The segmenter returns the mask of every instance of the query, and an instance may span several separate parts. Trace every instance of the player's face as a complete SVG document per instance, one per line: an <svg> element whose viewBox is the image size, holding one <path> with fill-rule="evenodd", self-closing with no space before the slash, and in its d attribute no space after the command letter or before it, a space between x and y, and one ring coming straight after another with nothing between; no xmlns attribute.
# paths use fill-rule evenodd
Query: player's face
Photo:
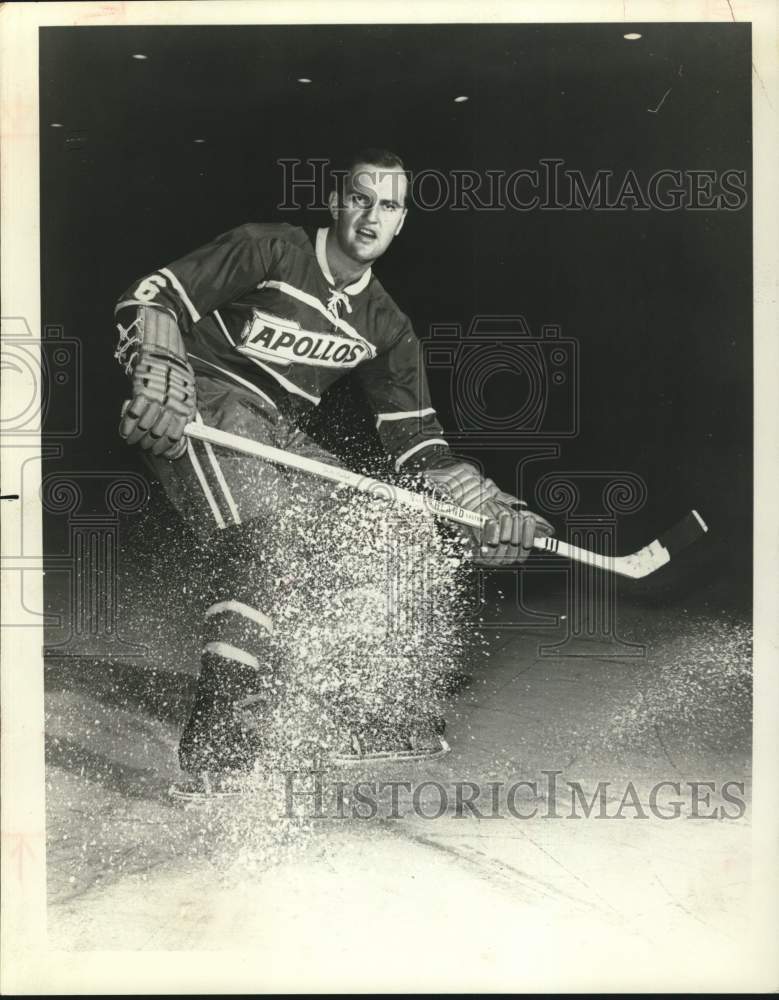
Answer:
<svg viewBox="0 0 779 1000"><path fill-rule="evenodd" d="M344 182L343 200L339 200L335 194L331 195L330 208L339 247L346 256L359 263L369 263L382 255L402 228L406 214L405 204L407 179L403 169L357 164Z"/></svg>

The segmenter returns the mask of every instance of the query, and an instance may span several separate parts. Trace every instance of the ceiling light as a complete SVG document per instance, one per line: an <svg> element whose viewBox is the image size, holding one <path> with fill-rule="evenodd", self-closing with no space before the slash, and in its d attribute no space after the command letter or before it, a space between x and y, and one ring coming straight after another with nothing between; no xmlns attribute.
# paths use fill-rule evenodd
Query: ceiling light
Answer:
<svg viewBox="0 0 779 1000"><path fill-rule="evenodd" d="M50 127L55 128L59 128L63 127L62 123L56 122L52 122L54 123L50 123Z"/></svg>
<svg viewBox="0 0 779 1000"><path fill-rule="evenodd" d="M624 39L632 41L641 39L643 36L639 33L631 32L624 35Z"/></svg>
<svg viewBox="0 0 779 1000"><path fill-rule="evenodd" d="M298 82L302 84L308 84L312 83L312 79L305 77L301 77L297 79L297 83Z"/></svg>
<svg viewBox="0 0 779 1000"><path fill-rule="evenodd" d="M192 141L197 144L202 144L206 142L207 141L203 138L196 138Z"/></svg>
<svg viewBox="0 0 779 1000"><path fill-rule="evenodd" d="M457 103L463 103L469 100L469 97L465 95L461 95L454 98L454 102Z"/></svg>
<svg viewBox="0 0 779 1000"><path fill-rule="evenodd" d="M148 56L142 53L134 53L133 55L132 53L132 58L136 60L147 60Z"/></svg>

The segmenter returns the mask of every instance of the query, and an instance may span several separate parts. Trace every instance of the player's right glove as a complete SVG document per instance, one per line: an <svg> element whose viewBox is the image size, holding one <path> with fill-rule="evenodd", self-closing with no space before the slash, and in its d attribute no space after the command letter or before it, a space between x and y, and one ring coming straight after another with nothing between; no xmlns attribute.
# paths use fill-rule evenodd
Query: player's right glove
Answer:
<svg viewBox="0 0 779 1000"><path fill-rule="evenodd" d="M180 458L187 449L184 427L195 418L197 403L194 371L189 363L181 334L174 318L164 311L142 305L133 324L126 328L119 326L120 340L115 355L132 379L132 398L123 405L119 433L130 445L137 444L156 455L172 459Z"/></svg>

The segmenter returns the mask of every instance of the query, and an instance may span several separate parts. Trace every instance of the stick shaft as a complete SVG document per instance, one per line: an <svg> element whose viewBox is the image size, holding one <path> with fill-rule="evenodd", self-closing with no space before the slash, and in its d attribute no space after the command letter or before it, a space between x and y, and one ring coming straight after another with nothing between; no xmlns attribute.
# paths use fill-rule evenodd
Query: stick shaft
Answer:
<svg viewBox="0 0 779 1000"><path fill-rule="evenodd" d="M226 448L314 475L377 497L393 500L411 509L422 510L456 523L482 529L486 519L480 514L465 509L457 505L385 483L340 467L289 452L203 424L192 422L184 429L188 437Z"/></svg>
<svg viewBox="0 0 779 1000"><path fill-rule="evenodd" d="M455 523L480 529L485 525L486 517L451 503L382 482L335 465L331 465L202 424L192 422L184 429L188 437L302 471L383 499L397 502L410 509L421 510ZM637 552L626 556L607 555L583 549L552 537L535 538L533 544L535 548L602 570L635 579L648 575L669 561L669 552L660 540L656 540ZM672 530L683 535L678 541L681 546L689 544L697 533L707 531L706 525L695 511ZM673 541L673 532L667 535Z"/></svg>
<svg viewBox="0 0 779 1000"><path fill-rule="evenodd" d="M603 569L614 570L614 562L617 557L605 555L587 550L581 548L552 537L545 537L534 540L534 546L539 549Z"/></svg>
<svg viewBox="0 0 779 1000"><path fill-rule="evenodd" d="M591 551L552 537L534 539L534 547L595 568L634 579L647 575L669 561L668 553L656 542L636 554L625 556L619 556ZM651 559L649 566L641 566L641 556L646 553Z"/></svg>

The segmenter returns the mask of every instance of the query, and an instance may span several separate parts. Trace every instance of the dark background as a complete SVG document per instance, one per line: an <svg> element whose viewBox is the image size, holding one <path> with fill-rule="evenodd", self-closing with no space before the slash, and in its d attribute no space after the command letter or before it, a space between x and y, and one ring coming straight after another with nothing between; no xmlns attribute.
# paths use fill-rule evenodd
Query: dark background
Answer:
<svg viewBox="0 0 779 1000"><path fill-rule="evenodd" d="M590 179L598 170L635 171L645 184L655 170L743 170L751 184L750 26L721 24L583 25L472 25L47 28L40 34L42 317L81 345L82 432L64 441L64 454L50 469L138 469L137 457L117 437L118 410L128 386L113 357L113 305L119 293L133 280L244 221L328 222L324 212L279 213L283 193L279 158L329 158L366 144L398 150L411 170L535 170L541 158L558 157ZM638 548L695 506L709 522L711 534L661 577L672 593L714 587L718 601L749 605L751 592L752 428L752 197L740 211L416 211L376 272L425 340L433 324L469 324L478 314L522 314L535 334L548 322L579 343L581 415L578 437L561 441L560 469L629 470L646 480L648 502L620 525L620 549ZM364 446L375 448L372 426L345 387L323 406L318 425L326 444L338 450L344 421L358 421ZM511 489L517 455L506 449L481 453L490 475ZM498 412L527 388L498 374L488 390ZM54 437L67 420L68 398L52 390L45 430ZM447 380L435 376L430 384L444 422L450 410ZM528 467L524 490L531 501L536 478L557 466L545 461ZM640 42L622 38L631 29L642 33Z"/></svg>

